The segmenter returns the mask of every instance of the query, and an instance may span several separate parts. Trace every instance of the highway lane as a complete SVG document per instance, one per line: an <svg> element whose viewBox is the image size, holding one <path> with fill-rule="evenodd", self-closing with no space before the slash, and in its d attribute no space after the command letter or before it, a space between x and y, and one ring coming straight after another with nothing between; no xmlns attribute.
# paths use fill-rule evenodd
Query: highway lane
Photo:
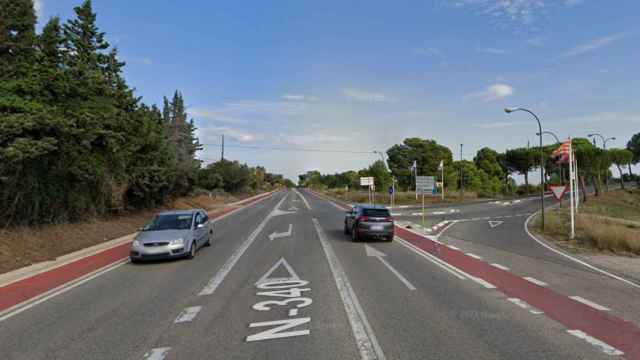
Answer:
<svg viewBox="0 0 640 360"><path fill-rule="evenodd" d="M279 194L215 223L216 239L213 247L203 249L193 261L176 261L122 266L72 290L0 323L0 349L4 359L250 359L422 359L427 358L468 359L521 358L594 359L608 357L602 351L571 335L558 323L540 314L533 314L508 301L505 295L495 289L488 289L469 279L461 279L397 241L390 243L354 243L342 234L343 211L303 190L304 200L293 191ZM367 246L385 254L384 262L375 256L367 256Z"/></svg>

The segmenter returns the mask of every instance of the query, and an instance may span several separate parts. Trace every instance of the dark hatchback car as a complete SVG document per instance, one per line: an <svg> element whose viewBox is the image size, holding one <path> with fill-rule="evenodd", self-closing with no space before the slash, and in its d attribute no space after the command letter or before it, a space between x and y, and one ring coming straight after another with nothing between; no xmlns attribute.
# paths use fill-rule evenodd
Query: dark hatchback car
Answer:
<svg viewBox="0 0 640 360"><path fill-rule="evenodd" d="M394 221L388 209L380 205L355 205L352 210L346 212L344 224L344 231L346 235L351 235L352 241L358 241L363 240L368 237L371 238L382 239L386 241L392 241L394 237Z"/></svg>

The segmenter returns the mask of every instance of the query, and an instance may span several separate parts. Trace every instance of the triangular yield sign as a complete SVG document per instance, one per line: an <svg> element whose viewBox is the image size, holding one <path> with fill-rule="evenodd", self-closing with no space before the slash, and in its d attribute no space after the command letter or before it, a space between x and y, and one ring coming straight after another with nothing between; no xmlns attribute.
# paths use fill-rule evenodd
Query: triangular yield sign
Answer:
<svg viewBox="0 0 640 360"><path fill-rule="evenodd" d="M569 187L566 185L550 185L549 188L557 200L561 200L564 196Z"/></svg>
<svg viewBox="0 0 640 360"><path fill-rule="evenodd" d="M489 224L491 228L494 228L502 224L504 222L502 221L488 221Z"/></svg>
<svg viewBox="0 0 640 360"><path fill-rule="evenodd" d="M301 280L297 274L285 259L281 258L255 283L257 285L268 282L286 281L297 280ZM270 277L272 273L273 273L281 266L288 272L289 276L287 277Z"/></svg>

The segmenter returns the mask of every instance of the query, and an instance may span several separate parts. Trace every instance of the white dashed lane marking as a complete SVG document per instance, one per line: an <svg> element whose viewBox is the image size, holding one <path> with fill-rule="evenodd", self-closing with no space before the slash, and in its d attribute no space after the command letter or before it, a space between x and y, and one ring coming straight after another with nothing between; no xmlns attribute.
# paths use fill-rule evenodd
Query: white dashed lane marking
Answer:
<svg viewBox="0 0 640 360"><path fill-rule="evenodd" d="M492 263L491 266L495 267L502 270L507 271L510 269L507 267L496 263Z"/></svg>
<svg viewBox="0 0 640 360"><path fill-rule="evenodd" d="M473 258L478 260L482 259L482 257L474 254L472 253L466 253L466 255Z"/></svg>
<svg viewBox="0 0 640 360"><path fill-rule="evenodd" d="M615 356L624 355L624 352L621 351L599 340L588 335L580 330L566 330L570 334L586 341L592 345L598 348L606 354Z"/></svg>
<svg viewBox="0 0 640 360"><path fill-rule="evenodd" d="M171 348L169 347L162 347L158 348L155 348L146 353L143 358L145 360L163 360L168 354L168 353Z"/></svg>
<svg viewBox="0 0 640 360"><path fill-rule="evenodd" d="M548 286L548 284L540 280L536 279L532 277L524 277L524 279L530 282L540 286L544 287Z"/></svg>
<svg viewBox="0 0 640 360"><path fill-rule="evenodd" d="M610 309L604 306L598 304L586 299L579 296L571 296L570 298L574 300L584 304L598 310L605 311L610 311Z"/></svg>
<svg viewBox="0 0 640 360"><path fill-rule="evenodd" d="M202 308L202 306L195 306L193 307L188 307L183 310L178 316L175 320L174 323L190 322L191 321L195 318Z"/></svg>
<svg viewBox="0 0 640 360"><path fill-rule="evenodd" d="M518 298L508 298L508 302L509 301L524 309L525 309L532 313L536 315L543 314L543 312L532 307L529 304L522 300Z"/></svg>

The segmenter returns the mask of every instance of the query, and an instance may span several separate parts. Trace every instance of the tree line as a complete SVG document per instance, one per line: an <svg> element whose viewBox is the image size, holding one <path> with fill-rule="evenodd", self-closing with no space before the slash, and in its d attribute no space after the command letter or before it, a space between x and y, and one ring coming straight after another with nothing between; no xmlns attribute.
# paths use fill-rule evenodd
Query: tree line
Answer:
<svg viewBox="0 0 640 360"><path fill-rule="evenodd" d="M221 161L203 168L196 155L202 148L195 134L196 129L186 110L182 94L177 90L171 99L164 98L162 107L144 104L123 78L124 63L119 58L117 49L110 45L96 23L96 15L89 0L74 8L74 17L63 23L58 17L51 18L38 35L33 0L0 0L0 210L1 226L20 224L39 224L78 220L89 215L100 215L119 210L159 206L172 197L185 195L200 187L208 190L221 189L230 192L268 188L288 184L282 176L267 173L263 167L254 168L232 161Z"/></svg>
<svg viewBox="0 0 640 360"><path fill-rule="evenodd" d="M529 172L540 168L540 149L536 147L521 147L499 152L488 147L478 150L472 161L466 160L454 161L452 151L434 140L415 138L407 138L400 144L394 145L386 151L388 168L382 160L377 161L367 168L332 174L322 174L318 171L312 171L299 175L299 185L318 188L345 188L360 189L359 177L374 176L376 191L386 191L395 177L397 189L408 191L414 189L414 171L411 166L416 162L418 175L434 176L442 182L442 171L438 169L441 161L444 165L444 187L450 191L459 190L463 185L465 190L476 192L480 197L489 197L501 194L530 194L537 188L529 184ZM603 150L586 138L573 138L572 143L578 163L579 182L585 195L586 185L593 185L597 197L603 190L603 183L613 176L609 170L614 164L618 171L618 176L621 186L625 188L625 181L640 181L639 177L632 172L631 164L640 163L640 132L630 139L625 149L615 149ZM543 146L546 184L568 184L569 169L567 164L557 164L551 157L552 153L560 144ZM524 184L517 186L513 178L514 173L524 176Z"/></svg>

